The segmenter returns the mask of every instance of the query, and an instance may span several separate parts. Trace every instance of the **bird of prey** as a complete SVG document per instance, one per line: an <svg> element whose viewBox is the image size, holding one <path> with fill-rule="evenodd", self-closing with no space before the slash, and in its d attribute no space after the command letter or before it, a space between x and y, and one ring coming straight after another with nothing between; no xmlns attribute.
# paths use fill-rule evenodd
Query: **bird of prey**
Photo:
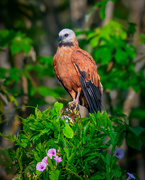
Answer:
<svg viewBox="0 0 145 180"><path fill-rule="evenodd" d="M53 67L56 75L58 79L63 86L71 96L73 99L73 101L69 103L72 107L75 103L77 105L79 104L85 106L89 111L91 113L97 112L99 110L101 113L101 102L102 90L102 86L100 82L100 78L97 72L97 67L94 60L93 59L90 54L83 50L79 47L77 39L74 32L70 29L64 29L59 32L59 45L56 53L53 58Z"/></svg>

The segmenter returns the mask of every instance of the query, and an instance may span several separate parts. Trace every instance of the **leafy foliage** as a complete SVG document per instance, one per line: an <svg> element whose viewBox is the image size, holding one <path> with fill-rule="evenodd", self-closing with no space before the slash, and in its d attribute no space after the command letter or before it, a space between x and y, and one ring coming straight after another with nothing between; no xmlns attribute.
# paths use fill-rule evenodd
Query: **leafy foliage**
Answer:
<svg viewBox="0 0 145 180"><path fill-rule="evenodd" d="M142 88L145 86L141 83L137 85L137 83L145 80L144 76L135 72L135 64L133 61L136 55L135 51L135 47L130 43L127 41L127 37L128 33L134 33L134 31L130 32L130 27L134 26L134 24L129 23L129 27L128 30L121 24L119 22L111 20L108 24L101 28L97 28L93 30L85 31L84 32L87 36L88 41L92 49L92 54L95 60L98 65L98 70L104 89L107 89L112 90L116 88L116 89L123 90L128 90L130 86L131 87L136 91L138 91Z"/></svg>
<svg viewBox="0 0 145 180"><path fill-rule="evenodd" d="M8 45L10 45L10 47L12 54L13 55L21 51L26 52L24 53L28 53L32 45L32 39L31 39L27 37L26 36L26 35L21 33L20 31L16 32L12 30L0 30L0 38L1 38L0 42L0 46L4 47Z"/></svg>
<svg viewBox="0 0 145 180"><path fill-rule="evenodd" d="M31 114L27 119L22 119L23 125L23 130L16 136L6 136L17 146L16 150L9 149L9 154L13 163L11 165L17 167L17 172L21 177L21 178L28 179L28 174L30 179L50 179L50 180L57 179L87 179L91 180L96 179L103 179L107 180L116 179L126 179L122 176L125 175L126 171L122 172L120 167L116 163L118 159L114 153L116 146L120 146L122 143L124 138L127 137L128 145L139 150L144 142L138 137L143 133L145 133L144 129L140 127L133 128L128 125L123 117L108 117L107 113L102 114L100 113L90 114L90 117L86 118L76 118L72 124L69 120L70 116L62 116L62 112L63 104L56 102L52 110L49 108L42 112L35 107L35 115ZM53 160L48 159L49 167L43 172L36 171L36 164L42 160L46 155L49 148L55 148L61 157L63 161L57 165L53 165ZM111 145L111 151L109 154L108 149Z"/></svg>
<svg viewBox="0 0 145 180"><path fill-rule="evenodd" d="M65 118L61 116L62 104L56 103L52 111L49 107L46 111L41 112L36 107L34 116L32 113L28 118L22 119L23 123L23 128L20 134L6 137L16 144L16 150L10 149L8 150L2 149L0 159L1 165L9 166L13 166L17 169L17 173L15 179L90 179L124 179L125 170L122 172L120 166L116 165L117 159L114 154L114 150L116 146L121 146L124 138L126 138L127 144L132 148L140 151L145 143L145 132L143 127L130 127L126 122L126 117L122 115L118 117L108 117L106 113L102 114L93 114L88 118L76 119L73 124L65 115ZM0 15L5 27L11 29L0 30L0 52L9 51L8 61L11 69L0 68L0 92L1 97L5 96L7 100L18 106L16 98L25 95L22 88L19 85L23 76L27 79L28 85L28 89L29 105L40 104L46 103L44 99L46 96L57 97L64 94L64 90L58 87L54 88L44 86L44 77L54 77L54 73L52 67L52 57L46 57L38 56L32 60L31 53L33 49L33 44L37 48L41 46L42 37L38 38L41 33L39 28L40 22L35 24L41 13L37 16L36 11L45 10L40 1L33 2L13 0L13 1L4 0L0 2ZM137 73L135 71L135 63L133 60L136 56L136 48L132 45L129 37L133 36L135 32L135 24L128 22L128 28L116 21L111 21L106 26L86 31L82 30L76 34L86 33L87 38L79 43L83 47L89 44L91 47L91 52L98 66L98 71L100 75L104 90L110 90L117 89L122 94L131 87L136 91L144 90L145 86L144 79L145 81L144 69ZM54 161L49 159L49 167L43 172L36 171L36 164L41 161L43 157L47 155L47 150L52 147L58 149L62 156L63 161L57 166L54 165ZM87 17L88 25L93 13L99 9L100 18L105 19L105 11L108 0L103 0L95 4ZM138 108L131 110L130 118L135 117L140 120L144 120L144 110ZM21 69L15 66L14 61L16 55L22 55L21 60L23 64L23 68ZM5 98L0 98L0 112L3 112L3 108L5 104ZM139 39L140 43L144 44L145 40L145 36L140 34ZM52 52L55 47L55 41L50 41L52 48ZM108 148L111 148L111 153L108 153ZM45 23L44 18L40 21ZM58 14L55 19L57 23ZM47 30L49 28L44 24ZM4 161L3 157L7 157ZM17 27L20 30L16 31ZM114 107L119 111L119 108Z"/></svg>
<svg viewBox="0 0 145 180"><path fill-rule="evenodd" d="M10 30L4 29L5 30L0 30L0 51L5 51L7 46L8 47L10 48L11 57L13 60L15 55L21 55L21 64L23 64L24 68L20 69L20 67L16 67L13 62L10 69L0 67L0 93L2 93L2 95L6 97L7 101L9 101L13 102L17 107L17 102L15 98L15 97L22 96L24 92L21 86L21 90L19 84L21 81L22 76L23 76L27 79L28 87L29 90L27 95L33 99L34 99L36 93L43 97L50 96L54 97L58 97L59 95L64 93L64 90L60 88L53 88L39 85L39 87L35 82L31 74L35 74L35 78L37 78L37 81L42 81L42 78L47 77L54 77L54 74L52 64L52 57L38 57L32 61L32 59L30 51L33 49L32 44L33 43L32 39L26 36L26 34L22 33L19 31ZM1 106L0 108L2 112L3 110L3 103L5 102L1 102ZM25 63L29 60L32 63ZM45 103L45 101L42 102Z"/></svg>

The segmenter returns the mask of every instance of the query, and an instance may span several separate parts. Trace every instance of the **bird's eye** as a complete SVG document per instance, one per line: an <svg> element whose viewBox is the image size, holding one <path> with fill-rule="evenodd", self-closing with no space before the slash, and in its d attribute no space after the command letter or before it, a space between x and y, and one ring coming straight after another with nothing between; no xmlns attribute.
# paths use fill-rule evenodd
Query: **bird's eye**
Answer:
<svg viewBox="0 0 145 180"><path fill-rule="evenodd" d="M63 36L68 37L68 34L67 33Z"/></svg>

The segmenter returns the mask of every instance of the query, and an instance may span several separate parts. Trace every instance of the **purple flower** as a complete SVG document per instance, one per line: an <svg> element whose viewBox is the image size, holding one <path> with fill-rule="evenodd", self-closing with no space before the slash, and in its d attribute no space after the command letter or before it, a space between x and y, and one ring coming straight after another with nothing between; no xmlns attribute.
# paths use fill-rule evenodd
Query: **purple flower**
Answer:
<svg viewBox="0 0 145 180"><path fill-rule="evenodd" d="M39 162L38 164L37 162L36 169L39 171L44 171L46 167L47 166L45 162Z"/></svg>
<svg viewBox="0 0 145 180"><path fill-rule="evenodd" d="M44 157L42 160L42 162L45 162L48 166L47 158L49 157Z"/></svg>
<svg viewBox="0 0 145 180"><path fill-rule="evenodd" d="M120 148L116 148L114 152L117 158L121 159L124 155L124 151Z"/></svg>
<svg viewBox="0 0 145 180"><path fill-rule="evenodd" d="M60 159L62 158L57 156L54 158L56 161L56 165L63 160Z"/></svg>
<svg viewBox="0 0 145 180"><path fill-rule="evenodd" d="M132 174L128 172L126 173L129 175L127 179L128 180L132 179L136 179L133 174Z"/></svg>
<svg viewBox="0 0 145 180"><path fill-rule="evenodd" d="M52 156L56 156L56 150L54 149L49 149L47 155L48 156L49 156L51 160L52 158Z"/></svg>

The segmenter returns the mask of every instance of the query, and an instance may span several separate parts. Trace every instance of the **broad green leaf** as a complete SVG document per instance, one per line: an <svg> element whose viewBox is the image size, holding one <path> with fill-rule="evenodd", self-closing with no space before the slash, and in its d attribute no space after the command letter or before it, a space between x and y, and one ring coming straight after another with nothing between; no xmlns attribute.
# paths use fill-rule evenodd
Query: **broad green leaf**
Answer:
<svg viewBox="0 0 145 180"><path fill-rule="evenodd" d="M135 135L139 136L145 129L139 126L137 126L133 128L131 127L129 127L129 130L133 132Z"/></svg>
<svg viewBox="0 0 145 180"><path fill-rule="evenodd" d="M17 34L18 33L12 30L3 29L3 31L1 28L0 33L0 46L4 47L9 45L15 37Z"/></svg>
<svg viewBox="0 0 145 180"><path fill-rule="evenodd" d="M13 55L21 51L21 47L19 45L15 43L13 43L10 47L12 54Z"/></svg>
<svg viewBox="0 0 145 180"><path fill-rule="evenodd" d="M63 104L61 103L55 102L53 110L54 108L56 112L60 112L62 110L63 106Z"/></svg>
<svg viewBox="0 0 145 180"><path fill-rule="evenodd" d="M96 59L102 58L101 59L102 64L106 63L110 61L112 57L112 49L109 47L104 47L106 46L99 48L95 51L95 53L94 54Z"/></svg>
<svg viewBox="0 0 145 180"><path fill-rule="evenodd" d="M122 64L124 64L124 62L127 62L127 56L125 51L120 48L118 48L117 46L116 51L114 56L117 62L117 63Z"/></svg>
<svg viewBox="0 0 145 180"><path fill-rule="evenodd" d="M73 138L74 134L74 133L71 127L66 123L65 122L65 127L63 128L63 132L66 137L69 138Z"/></svg>
<svg viewBox="0 0 145 180"><path fill-rule="evenodd" d="M127 137L127 142L128 146L129 146L135 149L140 150L142 145L142 142L140 138L138 137L140 136L138 136L133 133L128 132Z"/></svg>

